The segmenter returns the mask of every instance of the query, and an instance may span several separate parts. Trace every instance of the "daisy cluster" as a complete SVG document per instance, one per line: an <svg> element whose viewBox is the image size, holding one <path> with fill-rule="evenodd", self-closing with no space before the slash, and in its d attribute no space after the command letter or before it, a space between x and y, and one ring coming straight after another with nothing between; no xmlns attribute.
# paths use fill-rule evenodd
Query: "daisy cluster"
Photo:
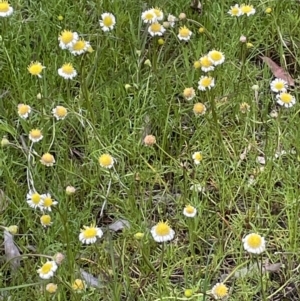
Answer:
<svg viewBox="0 0 300 301"><path fill-rule="evenodd" d="M161 9L156 7L145 10L140 16L146 28L146 32L152 37L165 35L168 29L173 30L179 24L176 34L180 41L189 41L193 34L185 25L179 23L186 18L182 15L177 18L171 14L166 17ZM211 49L194 63L194 68L203 72L198 81L198 93L207 92L215 87L215 79L213 73L217 67L225 62L225 55L221 50ZM33 181L29 181L27 197L27 204L33 209L43 213L40 219L41 225L46 228L52 225L51 213L59 203L49 192L40 193L34 188ZM86 41L75 31L63 29L58 37L58 46L76 57L93 51L90 42ZM288 82L280 78L276 78L270 84L271 91L276 93L277 104L287 107L295 105L295 97L288 90ZM161 221L149 228L149 233L154 241L162 244L174 240L176 233L167 221ZM76 235L77 239L83 244L89 245L97 243L97 240L102 238L104 234L103 230L94 223L88 226L83 225ZM241 240L244 250L252 254L262 254L266 248L265 238L256 233L249 233ZM54 276L58 268L58 260L47 260L37 271L41 279L49 279ZM42 127L30 128L27 134L31 145L29 150L30 154L37 154L34 150L37 144L43 140L45 134ZM109 153L103 153L97 158L100 168L107 169L107 173L111 175L118 160ZM107 12L102 14L99 23L102 32L108 32L114 29L116 22L115 15ZM58 75L67 80L72 80L79 75L71 62L65 62L57 71ZM249 16L256 14L252 5L241 5L236 4L227 12L232 16L239 17L244 15ZM229 293L229 288L221 282L214 285L211 290L211 295L216 299L221 299L227 297ZM18 115L23 122L28 119L34 114L35 110L26 104L21 103L16 107ZM33 61L28 65L27 69L30 74L42 79L42 74L46 68L40 61ZM64 120L68 114L68 109L61 105L56 105L51 112L52 118L57 121ZM40 156L40 161L44 166L51 167L55 165L56 161L53 155L48 151ZM9 17L14 11L7 1L0 0L0 17ZM186 217L191 219L197 217L197 207L187 203L181 212ZM186 87L182 93L184 98L189 101L196 97L196 90L192 87ZM198 101L194 106L193 110L196 116L206 114L206 105ZM145 146L151 148L157 143L155 136L147 134L143 140ZM74 290L79 292L85 289L85 282L80 279L76 279L71 286ZM203 159L201 151L195 151L191 157L195 165L199 165ZM191 190L203 193L205 188L198 184L191 186ZM57 285L48 282L46 290L52 293L56 291ZM135 234L135 239L144 239L144 234L139 232ZM67 187L66 193L71 194L75 192L75 187ZM250 109L244 102L241 110L246 111ZM187 298L191 292L186 291Z"/></svg>
<svg viewBox="0 0 300 301"><path fill-rule="evenodd" d="M235 4L234 6L231 6L229 11L227 12L232 16L239 17L245 15L249 17L249 16L254 15L256 11L254 7L251 5L242 4L240 7L239 4Z"/></svg>
<svg viewBox="0 0 300 301"><path fill-rule="evenodd" d="M279 78L275 78L270 84L271 91L276 93L276 99L278 104L280 105L288 108L293 106L296 102L296 100L294 96L291 93L287 92L288 86L288 82L283 79Z"/></svg>
<svg viewBox="0 0 300 301"><path fill-rule="evenodd" d="M225 55L220 51L213 49L203 56L198 60L194 62L194 69L200 69L205 73L213 72L217 66L223 64L225 60ZM198 82L198 90L203 91L211 90L215 85L215 80L212 75L208 74L209 75L202 75ZM194 103L193 111L197 117L206 113L206 105L200 102ZM189 87L184 89L183 93L183 97L187 100L192 100L196 95L195 89L193 87ZM197 165L196 161L195 162Z"/></svg>
<svg viewBox="0 0 300 301"><path fill-rule="evenodd" d="M164 22L164 15L163 11L159 8L155 7L157 8L152 8L147 10L142 13L141 17L143 22L148 25L148 29L147 27L148 32L152 37L157 36L161 36L166 32L167 28L173 28L179 20L185 19L185 15L181 14L178 19L173 15L172 14L168 14L168 16ZM179 40L188 41L189 41L192 35L192 31L190 31L185 25L180 27L179 27L177 36Z"/></svg>

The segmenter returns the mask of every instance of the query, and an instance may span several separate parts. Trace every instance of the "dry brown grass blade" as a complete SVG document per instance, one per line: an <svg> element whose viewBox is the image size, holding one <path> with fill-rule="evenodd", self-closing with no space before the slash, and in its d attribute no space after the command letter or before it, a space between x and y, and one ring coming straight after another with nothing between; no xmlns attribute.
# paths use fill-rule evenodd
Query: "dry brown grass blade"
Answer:
<svg viewBox="0 0 300 301"><path fill-rule="evenodd" d="M10 262L11 267L12 271L16 271L20 266L20 253L17 247L14 242L12 234L5 230L4 233L4 244L5 254L6 260Z"/></svg>
<svg viewBox="0 0 300 301"><path fill-rule="evenodd" d="M260 58L268 65L271 71L276 78L279 78L286 81L287 82L289 86L294 86L295 84L294 80L290 75L288 72L278 65L271 59L270 58L265 56L261 56Z"/></svg>
<svg viewBox="0 0 300 301"><path fill-rule="evenodd" d="M3 212L7 207L9 203L9 202L4 192L2 192L4 191L0 189L0 212Z"/></svg>

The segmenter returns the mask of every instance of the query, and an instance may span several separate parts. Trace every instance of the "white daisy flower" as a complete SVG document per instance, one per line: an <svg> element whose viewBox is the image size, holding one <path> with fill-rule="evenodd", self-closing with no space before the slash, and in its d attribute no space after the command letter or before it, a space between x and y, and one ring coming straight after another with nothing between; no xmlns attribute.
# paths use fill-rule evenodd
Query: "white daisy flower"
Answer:
<svg viewBox="0 0 300 301"><path fill-rule="evenodd" d="M240 8L241 12L242 15L246 14L248 16L254 15L256 11L252 5L248 5L242 4Z"/></svg>
<svg viewBox="0 0 300 301"><path fill-rule="evenodd" d="M185 88L183 92L183 95L186 100L192 100L195 96L196 95L195 92L194 88L190 87L191 88Z"/></svg>
<svg viewBox="0 0 300 301"><path fill-rule="evenodd" d="M56 106L53 110L52 108L52 113L54 117L58 120L62 120L67 116L68 112L66 108L62 106Z"/></svg>
<svg viewBox="0 0 300 301"><path fill-rule="evenodd" d="M57 263L56 265L55 261L47 261L41 268L36 271L39 273L40 278L45 279L49 279L54 276L54 274L57 269Z"/></svg>
<svg viewBox="0 0 300 301"><path fill-rule="evenodd" d="M228 288L225 284L221 283L218 283L214 285L211 291L211 292L215 299L222 299L228 296Z"/></svg>
<svg viewBox="0 0 300 301"><path fill-rule="evenodd" d="M65 79L72 79L77 76L77 71L76 71L71 63L64 63L61 68L58 69L58 74Z"/></svg>
<svg viewBox="0 0 300 301"><path fill-rule="evenodd" d="M233 5L235 6L231 6L229 12L228 10L228 14L229 14L234 17L234 16L238 17L242 15L242 12L238 4Z"/></svg>
<svg viewBox="0 0 300 301"><path fill-rule="evenodd" d="M41 131L38 129L32 129L29 133L29 139L33 142L35 143L40 141L41 139L42 141L43 136Z"/></svg>
<svg viewBox="0 0 300 301"><path fill-rule="evenodd" d="M199 152L195 152L192 156L193 159L195 164L197 165L200 164L200 163L203 159L203 155Z"/></svg>
<svg viewBox="0 0 300 301"><path fill-rule="evenodd" d="M159 222L158 224L152 227L151 232L152 235L154 240L157 242L164 242L169 241L173 239L175 235L175 231L169 226L167 222Z"/></svg>
<svg viewBox="0 0 300 301"><path fill-rule="evenodd" d="M188 205L184 208L183 213L186 217L195 217L197 212L197 209L194 207L190 205Z"/></svg>
<svg viewBox="0 0 300 301"><path fill-rule="evenodd" d="M79 235L79 240L84 244L92 244L96 242L97 238L101 238L103 236L103 232L102 231L99 227L95 227L94 225L89 226L91 227L85 226L82 227L85 228L80 230L81 232Z"/></svg>
<svg viewBox="0 0 300 301"><path fill-rule="evenodd" d="M0 3L0 17L6 17L10 16L13 12L13 9L8 2L9 1L1 0Z"/></svg>
<svg viewBox="0 0 300 301"><path fill-rule="evenodd" d="M43 204L43 200L40 194L32 190L30 190L28 194L27 192L27 202L31 208L35 208L34 209L38 208L42 208Z"/></svg>
<svg viewBox="0 0 300 301"><path fill-rule="evenodd" d="M29 118L28 117L31 112L31 107L29 105L23 104L19 104L18 107L18 114L21 118L25 119Z"/></svg>
<svg viewBox="0 0 300 301"><path fill-rule="evenodd" d="M144 23L149 24L156 22L157 22L157 18L155 13L154 13L153 9L149 9L149 10L144 11L141 16L142 19Z"/></svg>
<svg viewBox="0 0 300 301"><path fill-rule="evenodd" d="M208 57L212 62L214 66L220 65L221 64L225 61L225 57L223 53L219 51L215 50L213 50L209 52L207 56L208 56Z"/></svg>
<svg viewBox="0 0 300 301"><path fill-rule="evenodd" d="M103 167L108 169L112 168L115 162L115 160L111 155L107 154L102 154L98 159L99 164Z"/></svg>
<svg viewBox="0 0 300 301"><path fill-rule="evenodd" d="M213 78L209 76L201 76L201 77L198 82L198 89L202 91L204 91L208 89L209 90L213 87L215 86L214 78Z"/></svg>
<svg viewBox="0 0 300 301"><path fill-rule="evenodd" d="M277 103L280 105L288 108L293 106L296 102L296 100L294 96L289 93L285 92L283 92L281 93L276 95Z"/></svg>
<svg viewBox="0 0 300 301"><path fill-rule="evenodd" d="M80 55L84 53L89 49L90 45L90 43L82 39L80 39L78 40L72 45L73 46L68 48L71 53L76 56L76 55Z"/></svg>
<svg viewBox="0 0 300 301"><path fill-rule="evenodd" d="M162 36L163 34L166 30L160 23L156 22L155 22L151 24L150 24L148 28L148 32L149 32L151 36Z"/></svg>
<svg viewBox="0 0 300 301"><path fill-rule="evenodd" d="M270 87L272 91L277 93L280 92L286 92L287 87L288 89L288 84L285 80L278 78L277 78L270 83Z"/></svg>
<svg viewBox="0 0 300 301"><path fill-rule="evenodd" d="M100 20L99 21L101 27L104 32L108 31L113 30L114 27L116 23L116 20L114 15L110 13L103 13L101 16L102 19Z"/></svg>
<svg viewBox="0 0 300 301"><path fill-rule="evenodd" d="M192 32L185 26L181 27L180 26L179 32L177 36L178 36L179 40L183 40L187 41L190 40L191 36L192 36Z"/></svg>
<svg viewBox="0 0 300 301"><path fill-rule="evenodd" d="M212 60L207 56L209 55L204 55L206 56L201 57L199 60L201 66L201 70L205 72L213 71L214 69L214 64Z"/></svg>
<svg viewBox="0 0 300 301"><path fill-rule="evenodd" d="M260 254L265 251L265 241L264 237L260 236L261 235L254 233L250 233L252 234L248 234L242 241L244 245L244 249L250 253L256 254Z"/></svg>
<svg viewBox="0 0 300 301"><path fill-rule="evenodd" d="M170 14L169 13L167 20L168 21L170 26L173 27L175 26L175 21L176 23L177 19L174 15Z"/></svg>
<svg viewBox="0 0 300 301"><path fill-rule="evenodd" d="M51 207L57 205L58 203L57 201L53 200L50 194L48 193L46 194L42 194L41 197L43 201L43 205L40 207L44 210L50 211L50 212L52 211Z"/></svg>
<svg viewBox="0 0 300 301"><path fill-rule="evenodd" d="M64 50L64 49L68 49L70 48L78 41L79 37L77 32L73 32L66 30L65 30L61 32L61 34L58 39L59 43L59 47Z"/></svg>
<svg viewBox="0 0 300 301"><path fill-rule="evenodd" d="M162 21L164 19L164 15L161 9L160 9L156 7L157 8L152 8L152 10L156 16L157 21Z"/></svg>

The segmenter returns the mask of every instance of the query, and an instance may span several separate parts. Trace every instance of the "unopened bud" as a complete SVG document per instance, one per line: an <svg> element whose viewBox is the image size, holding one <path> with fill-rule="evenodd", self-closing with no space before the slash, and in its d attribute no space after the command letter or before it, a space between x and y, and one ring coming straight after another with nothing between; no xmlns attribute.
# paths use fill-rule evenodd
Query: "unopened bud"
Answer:
<svg viewBox="0 0 300 301"><path fill-rule="evenodd" d="M66 189L66 193L67 195L71 195L75 193L76 189L75 187L71 186L67 186Z"/></svg>

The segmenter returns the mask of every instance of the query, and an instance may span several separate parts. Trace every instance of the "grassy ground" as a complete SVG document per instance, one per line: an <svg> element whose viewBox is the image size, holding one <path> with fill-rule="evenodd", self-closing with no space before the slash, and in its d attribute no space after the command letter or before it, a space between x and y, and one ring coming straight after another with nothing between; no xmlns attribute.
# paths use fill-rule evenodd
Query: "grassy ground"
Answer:
<svg viewBox="0 0 300 301"><path fill-rule="evenodd" d="M300 4L296 1L251 1L257 12L252 16L231 17L227 12L234 1L202 1L202 14L190 7L189 1L144 2L139 0L91 1L20 1L10 1L15 11L10 17L1 18L1 35L0 136L6 136L11 144L0 149L0 186L2 190L0 220L2 226L18 225L19 233L13 237L22 255L21 265L14 273L5 259L4 246L1 251L0 295L5 300L211 300L209 292L215 283L222 281L230 288L230 300L299 300L299 210L299 158L300 154L299 105L288 108L279 107L269 87L274 75L259 56L267 56L288 70L298 85L300 52L299 19ZM164 33L164 45L158 45L158 37L151 38L140 18L142 11L158 4L166 15L184 12L188 17ZM204 92L197 90L197 83L203 71L194 69L193 63L213 48L225 53L226 61L211 73L217 82L214 89ZM50 192L58 202L51 214L53 224L47 228L42 227L40 221L41 211L31 209L25 201L31 174L35 188L41 193ZM63 29L75 30L90 43L94 51L77 57L58 47L58 36ZM45 261L44 255L51 256L61 251L66 257L51 280L40 280L37 270ZM242 238L250 232L256 232L266 238L266 252L259 256L251 256L243 249ZM174 240L164 245L154 242L149 230L160 220L167 220L176 233ZM103 229L105 235L95 244L85 246L77 239L81 228L94 222ZM76 278L83 279L81 269L98 278L101 288L88 288L82 293L75 293L70 286ZM102 12L113 12L117 21L114 31L102 32L98 21ZM57 75L57 70L65 62L72 62L79 75L73 80L67 81ZM113 169L107 171L98 164L98 156L107 152L117 159ZM40 78L29 75L27 68L31 61L40 61L45 67ZM184 24L194 33L188 43L177 39L178 28ZM66 106L69 113L65 119L57 121L50 112L57 105ZM27 135L32 128L41 128L44 138L32 146ZM16 114L19 103L29 104L33 110L25 121ZM40 156L47 151L54 155L56 162L52 168L40 164ZM181 214L186 203L195 206L198 210L196 218L190 219ZM108 225L121 219L128 221L130 226L116 232L109 230ZM207 114L197 117L193 112L193 104L200 101L207 106ZM189 102L181 95L185 87L195 87L197 96ZM141 142L146 134L155 134L157 144L148 148ZM272 271L259 273L255 265L281 263ZM48 282L57 283L58 289L54 296L44 290ZM193 163L192 154L200 150L204 158L198 166ZM68 197L64 191L69 184L77 188L74 195ZM201 184L206 190L200 193L190 190L192 184ZM250 112L243 113L239 108L244 101L250 105ZM240 42L240 35L246 36L253 48ZM283 149L288 153L274 160L274 153ZM140 241L133 235L140 231L146 235ZM185 289L192 289L193 295L189 298L184 295ZM257 156L265 156L265 165L257 162ZM264 13L267 7L273 8L270 14ZM252 88L253 84L260 86L256 93ZM197 32L201 26L205 28L204 34ZM278 114L276 119L271 113L274 109ZM143 64L148 58L152 66ZM298 100L297 88L292 92Z"/></svg>

